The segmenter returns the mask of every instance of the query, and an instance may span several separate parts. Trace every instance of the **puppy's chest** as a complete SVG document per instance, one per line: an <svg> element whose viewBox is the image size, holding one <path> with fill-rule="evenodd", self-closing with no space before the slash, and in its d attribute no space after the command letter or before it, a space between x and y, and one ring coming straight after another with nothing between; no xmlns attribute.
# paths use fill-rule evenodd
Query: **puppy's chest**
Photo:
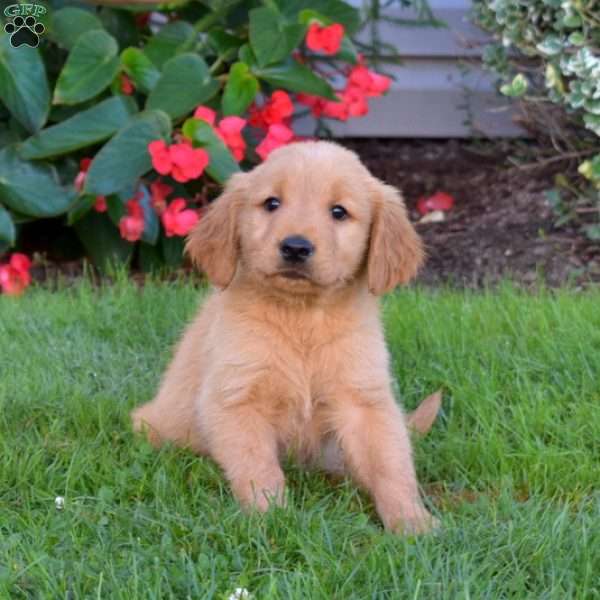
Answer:
<svg viewBox="0 0 600 600"><path fill-rule="evenodd" d="M338 393L354 379L364 363L363 356L372 334L362 320L358 321L341 314L329 314L323 310L300 314L272 314L247 322L245 347L254 349L247 356L259 381L260 401L282 439L288 442L292 440L312 443L314 437L327 428L327 416Z"/></svg>
<svg viewBox="0 0 600 600"><path fill-rule="evenodd" d="M344 343L344 338L323 338L312 332L304 338L298 336L277 348L272 355L273 360L268 369L272 389L267 400L275 412L278 429L283 437L298 443L312 442L314 437L324 428L327 414L334 399L334 392L337 382L343 381L347 376L346 371L350 365L348 359L348 345Z"/></svg>

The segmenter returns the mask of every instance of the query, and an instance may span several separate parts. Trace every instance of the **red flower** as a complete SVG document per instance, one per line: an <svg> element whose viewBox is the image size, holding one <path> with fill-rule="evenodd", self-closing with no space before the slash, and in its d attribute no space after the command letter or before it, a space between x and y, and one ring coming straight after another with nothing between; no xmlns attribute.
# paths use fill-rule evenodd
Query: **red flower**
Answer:
<svg viewBox="0 0 600 600"><path fill-rule="evenodd" d="M238 162L244 158L246 147L246 143L241 133L247 122L245 119L235 116L230 116L222 119L219 123L216 132L229 149Z"/></svg>
<svg viewBox="0 0 600 600"><path fill-rule="evenodd" d="M199 106L195 111L193 117L203 120L210 124L213 127L216 119L216 112L208 107L203 106Z"/></svg>
<svg viewBox="0 0 600 600"><path fill-rule="evenodd" d="M342 121L346 121L349 117L349 107L347 103L343 97L342 100L337 102L325 100L322 106L322 112L325 116L338 119Z"/></svg>
<svg viewBox="0 0 600 600"><path fill-rule="evenodd" d="M173 144L169 148L169 153L172 163L171 176L177 181L183 183L197 178L201 176L209 162L209 156L205 149L195 149L188 143Z"/></svg>
<svg viewBox="0 0 600 600"><path fill-rule="evenodd" d="M294 136L294 132L288 126L281 124L274 124L269 126L268 131L266 136L256 148L257 153L264 161L270 153L277 148L286 144L293 140Z"/></svg>
<svg viewBox="0 0 600 600"><path fill-rule="evenodd" d="M190 209L186 209L186 201L182 198L175 198L169 205L163 213L161 218L165 231L167 237L178 236L185 236L190 232L199 220L197 212Z"/></svg>
<svg viewBox="0 0 600 600"><path fill-rule="evenodd" d="M105 196L96 196L95 202L94 205L94 210L100 213L108 211L107 210L107 205Z"/></svg>
<svg viewBox="0 0 600 600"><path fill-rule="evenodd" d="M238 162L244 158L246 147L246 143L241 134L242 129L246 126L247 121L237 116L231 116L223 118L215 128L216 114L214 110L204 106L199 106L194 113L194 117L204 120L212 126L216 133L229 149Z"/></svg>
<svg viewBox="0 0 600 600"><path fill-rule="evenodd" d="M120 79L120 89L123 94L128 95L132 95L135 90L135 86L127 74L121 72Z"/></svg>
<svg viewBox="0 0 600 600"><path fill-rule="evenodd" d="M335 23L327 27L323 27L319 24L315 22L310 25L306 37L306 46L313 51L317 52L321 51L325 54L331 55L337 53L340 49L344 34L344 28L341 24Z"/></svg>
<svg viewBox="0 0 600 600"><path fill-rule="evenodd" d="M166 200L169 195L174 191L173 187L157 180L150 184L151 200L151 204L158 215L162 214L166 208L167 205Z"/></svg>
<svg viewBox="0 0 600 600"><path fill-rule="evenodd" d="M14 253L7 264L0 265L0 287L5 294L14 296L21 295L25 289L31 282L31 277L29 271L31 265L31 261L26 255L19 253Z"/></svg>
<svg viewBox="0 0 600 600"><path fill-rule="evenodd" d="M167 146L163 140L155 140L148 145L148 150L151 156L154 169L159 173L163 175L170 175L177 181L183 183L201 176L209 161L209 154L203 149L195 149L187 142Z"/></svg>
<svg viewBox="0 0 600 600"><path fill-rule="evenodd" d="M309 106L313 115L317 118L322 115L344 121L351 117L359 117L368 114L369 110L367 96L379 96L387 91L391 82L390 78L368 70L364 65L358 65L351 70L344 90L339 92L339 101L332 101L322 98L305 94L298 94L297 99L299 103Z"/></svg>
<svg viewBox="0 0 600 600"><path fill-rule="evenodd" d="M253 102L249 108L249 114L248 123L253 127L261 129L266 129L267 127L264 121L262 112L261 108L254 103Z"/></svg>
<svg viewBox="0 0 600 600"><path fill-rule="evenodd" d="M91 158L84 158L80 160L80 169L74 181L74 185L77 191L80 192L85 184L85 180L86 176L91 164L92 160Z"/></svg>
<svg viewBox="0 0 600 600"><path fill-rule="evenodd" d="M357 88L363 92L366 96L379 96L386 92L389 88L391 83L391 79L385 76L369 70L366 66L359 64L352 69L348 77L347 88Z"/></svg>
<svg viewBox="0 0 600 600"><path fill-rule="evenodd" d="M343 94L343 101L348 110L348 115L354 117L359 117L368 114L369 109L365 94L359 88L348 87Z"/></svg>
<svg viewBox="0 0 600 600"><path fill-rule="evenodd" d="M128 214L120 219L119 226L121 237L130 242L135 242L140 239L144 230L144 214L143 209L136 198L134 198L127 201L126 205Z"/></svg>
<svg viewBox="0 0 600 600"><path fill-rule="evenodd" d="M290 96L285 91L277 90L272 93L270 98L264 106L262 110L262 118L267 126L274 124L286 122L284 121L293 115L294 108Z"/></svg>
<svg viewBox="0 0 600 600"><path fill-rule="evenodd" d="M254 104L250 107L250 113L249 122L253 127L267 129L270 125L283 123L287 124L288 119L292 116L294 109L293 104L287 92L280 90L276 90L262 107L261 109Z"/></svg>
<svg viewBox="0 0 600 600"><path fill-rule="evenodd" d="M149 143L148 150L151 156L153 168L159 173L163 175L169 174L172 168L172 163L169 151L169 149L163 140L156 140Z"/></svg>
<svg viewBox="0 0 600 600"><path fill-rule="evenodd" d="M454 199L450 194L443 192L437 192L429 197L422 197L417 200L417 210L422 215L435 211L448 211L452 209L454 205Z"/></svg>

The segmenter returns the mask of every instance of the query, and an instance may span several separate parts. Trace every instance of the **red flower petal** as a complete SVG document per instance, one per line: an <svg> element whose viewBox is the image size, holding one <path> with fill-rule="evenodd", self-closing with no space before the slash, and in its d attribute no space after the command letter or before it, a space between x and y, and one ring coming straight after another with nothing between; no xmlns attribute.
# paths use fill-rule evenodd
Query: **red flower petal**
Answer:
<svg viewBox="0 0 600 600"><path fill-rule="evenodd" d="M292 129L282 124L274 124L269 127L267 135L256 148L257 153L264 161L272 151L292 141L294 137L294 133Z"/></svg>
<svg viewBox="0 0 600 600"><path fill-rule="evenodd" d="M244 158L246 147L246 143L241 133L247 122L245 119L235 116L230 116L221 120L217 128L217 132L227 146L238 162Z"/></svg>
<svg viewBox="0 0 600 600"><path fill-rule="evenodd" d="M168 175L172 168L172 162L169 149L163 140L156 140L148 143L148 151L151 156L153 168L159 173L163 175Z"/></svg>
<svg viewBox="0 0 600 600"><path fill-rule="evenodd" d="M14 253L11 257L9 262L10 266L18 271L23 272L28 272L31 267L31 260L25 254L19 253Z"/></svg>
<svg viewBox="0 0 600 600"><path fill-rule="evenodd" d="M94 206L94 210L97 212L101 213L107 211L107 205L105 196L97 196L95 200Z"/></svg>
<svg viewBox="0 0 600 600"><path fill-rule="evenodd" d="M151 199L151 203L158 215L162 214L166 207L166 199L174 190L172 186L159 181L156 181L150 184Z"/></svg>
<svg viewBox="0 0 600 600"><path fill-rule="evenodd" d="M198 221L198 215L194 210L186 209L186 201L182 198L176 198L170 204L164 212L161 218L165 231L166 237L179 236L185 236L191 231Z"/></svg>
<svg viewBox="0 0 600 600"><path fill-rule="evenodd" d="M5 295L10 295L17 296L23 293L26 288L31 282L31 276L29 272L31 265L31 260L25 255L20 253L16 253L11 256L8 264L0 265L0 287Z"/></svg>
<svg viewBox="0 0 600 600"><path fill-rule="evenodd" d="M438 210L443 211L448 211L452 209L455 203L454 199L450 194L443 192L437 192L429 197L422 197L418 199L416 207L418 211L422 216L430 212Z"/></svg>
<svg viewBox="0 0 600 600"><path fill-rule="evenodd" d="M183 183L201 176L209 162L209 154L203 149L195 149L189 144L184 143L180 144L174 144L169 147L169 153L173 166L171 174L175 180Z"/></svg>
<svg viewBox="0 0 600 600"><path fill-rule="evenodd" d="M200 106L196 108L193 117L203 120L210 124L212 126L214 125L216 118L216 112L212 109L208 107L204 106Z"/></svg>
<svg viewBox="0 0 600 600"><path fill-rule="evenodd" d="M322 51L324 53L330 55L339 52L344 35L344 28L341 24L335 23L327 27L323 27L317 23L312 23L309 27L306 37L306 44L308 48L316 52Z"/></svg>
<svg viewBox="0 0 600 600"><path fill-rule="evenodd" d="M120 77L120 88L122 93L126 95L132 95L135 90L135 86L126 73L122 73Z"/></svg>

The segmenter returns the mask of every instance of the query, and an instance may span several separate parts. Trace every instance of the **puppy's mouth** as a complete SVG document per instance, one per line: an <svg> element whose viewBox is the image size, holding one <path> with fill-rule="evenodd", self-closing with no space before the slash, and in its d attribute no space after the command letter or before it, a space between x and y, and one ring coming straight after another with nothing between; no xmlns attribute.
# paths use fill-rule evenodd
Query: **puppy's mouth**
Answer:
<svg viewBox="0 0 600 600"><path fill-rule="evenodd" d="M280 270L274 274L283 277L287 279L300 280L307 280L309 279L308 275L304 272L298 270L292 269L286 269Z"/></svg>

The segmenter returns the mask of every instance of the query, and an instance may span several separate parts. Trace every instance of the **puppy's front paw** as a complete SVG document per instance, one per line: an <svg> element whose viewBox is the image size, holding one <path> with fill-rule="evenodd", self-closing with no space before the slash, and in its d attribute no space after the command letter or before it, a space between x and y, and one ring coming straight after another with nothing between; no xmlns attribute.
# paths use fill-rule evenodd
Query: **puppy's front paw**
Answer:
<svg viewBox="0 0 600 600"><path fill-rule="evenodd" d="M267 477L239 480L231 482L232 489L234 494L245 511L257 510L260 512L265 512L273 505L284 507L286 506L285 481L282 474L277 473Z"/></svg>
<svg viewBox="0 0 600 600"><path fill-rule="evenodd" d="M404 516L397 520L392 529L394 533L411 536L424 534L441 528L441 521L429 513L425 508L422 508L409 516Z"/></svg>

